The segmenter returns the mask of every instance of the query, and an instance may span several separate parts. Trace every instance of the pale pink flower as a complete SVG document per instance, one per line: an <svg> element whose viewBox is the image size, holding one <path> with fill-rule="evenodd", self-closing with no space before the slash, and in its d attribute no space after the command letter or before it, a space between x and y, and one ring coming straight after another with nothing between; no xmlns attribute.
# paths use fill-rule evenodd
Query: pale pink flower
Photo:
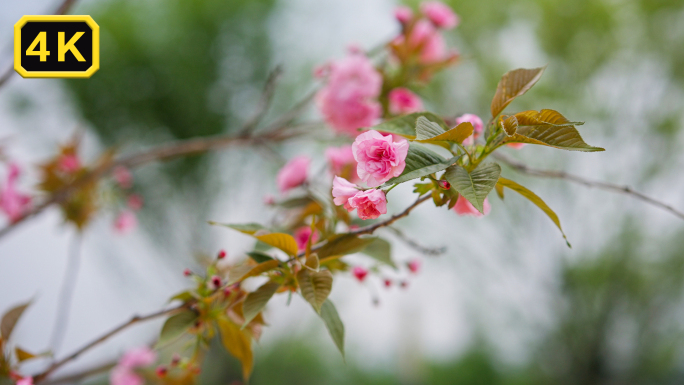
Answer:
<svg viewBox="0 0 684 385"><path fill-rule="evenodd" d="M114 227L116 231L121 234L125 234L129 232L134 229L137 225L137 219L134 213L129 210L125 210L120 213L116 218L114 222Z"/></svg>
<svg viewBox="0 0 684 385"><path fill-rule="evenodd" d="M152 350L147 347L138 347L130 350L122 356L117 365L110 374L110 381L111 385L144 385L144 380L134 372L134 369L142 367L148 366L155 362L157 358L157 354Z"/></svg>
<svg viewBox="0 0 684 385"><path fill-rule="evenodd" d="M423 105L420 97L411 91L405 88L399 87L400 88L395 88L388 93L389 106L389 110L393 115L409 114L423 110Z"/></svg>
<svg viewBox="0 0 684 385"><path fill-rule="evenodd" d="M443 3L438 1L430 1L422 3L420 8L422 13L437 27L445 29L450 29L456 27L459 22L458 16L454 13L450 7Z"/></svg>
<svg viewBox="0 0 684 385"><path fill-rule="evenodd" d="M113 172L113 176L115 180L121 188L127 189L131 187L133 182L132 173L125 167L121 166L117 166Z"/></svg>
<svg viewBox="0 0 684 385"><path fill-rule="evenodd" d="M356 266L352 269L352 273L356 279L360 282L364 282L363 281L369 273L368 270L360 266Z"/></svg>
<svg viewBox="0 0 684 385"><path fill-rule="evenodd" d="M136 211L140 210L142 207L144 202L142 197L141 196L136 194L133 194L128 197L127 204L130 209Z"/></svg>
<svg viewBox="0 0 684 385"><path fill-rule="evenodd" d="M415 49L419 49L420 55L420 59L423 64L430 64L448 59L447 47L443 37L433 24L426 20L421 20L416 23L411 32L409 39L410 46Z"/></svg>
<svg viewBox="0 0 684 385"><path fill-rule="evenodd" d="M274 196L269 194L265 196L264 195L263 200L264 204L269 205L274 205L275 203L275 198L273 197Z"/></svg>
<svg viewBox="0 0 684 385"><path fill-rule="evenodd" d="M310 237L311 237L311 243L314 244L318 241L318 233L313 231L313 237L311 227L305 226L301 227L295 231L294 236L296 242L300 251L305 249Z"/></svg>
<svg viewBox="0 0 684 385"><path fill-rule="evenodd" d="M325 119L336 131L353 135L358 128L370 126L381 116L382 107L376 99L381 93L382 77L373 66L369 59L360 54L352 54L341 60L330 64L330 73L327 84L316 94L316 102Z"/></svg>
<svg viewBox="0 0 684 385"><path fill-rule="evenodd" d="M420 270L421 264L421 260L418 258L414 258L416 259L413 259L407 263L407 266L410 271L415 274Z"/></svg>
<svg viewBox="0 0 684 385"><path fill-rule="evenodd" d="M409 23L413 17L413 13L412 9L406 6L399 6L395 8L394 15L395 17L400 23L405 24Z"/></svg>
<svg viewBox="0 0 684 385"><path fill-rule="evenodd" d="M458 215L463 216L471 216L480 217L489 213L491 209L490 205L487 198L484 199L483 208L484 214L479 212L468 200L462 196L459 196L456 204L453 209Z"/></svg>
<svg viewBox="0 0 684 385"><path fill-rule="evenodd" d="M0 187L0 210L8 216L11 222L14 222L22 217L22 216L30 206L31 200L30 196L19 192L16 188L16 183L21 171L18 165L14 163L10 163L9 169L5 185Z"/></svg>
<svg viewBox="0 0 684 385"><path fill-rule="evenodd" d="M348 204L348 200L355 195L360 191L357 186L345 179L337 176L334 176L333 183L332 194L334 198L334 202L336 206L343 205L350 213L354 209Z"/></svg>
<svg viewBox="0 0 684 385"><path fill-rule="evenodd" d="M481 119L477 115L471 114L465 114L455 119L457 125L462 123L467 122L471 123L474 129L473 134L467 138L463 141L463 145L468 146L473 145L475 140L482 132L484 125Z"/></svg>
<svg viewBox="0 0 684 385"><path fill-rule="evenodd" d="M33 378L31 377L23 377L16 382L16 385L33 385Z"/></svg>
<svg viewBox="0 0 684 385"><path fill-rule="evenodd" d="M80 169L81 165L79 158L74 154L64 154L59 157L58 164L61 171L68 173L72 173Z"/></svg>
<svg viewBox="0 0 684 385"><path fill-rule="evenodd" d="M297 156L289 161L286 165L284 165L278 173L276 179L276 183L281 193L283 193L291 189L301 185L307 180L308 170L310 163L310 159L305 156Z"/></svg>
<svg viewBox="0 0 684 385"><path fill-rule="evenodd" d="M330 165L331 170L334 175L342 175L346 172L351 173L350 178L353 182L359 180L356 168L356 161L353 154L351 145L346 145L341 147L330 147L326 149L325 156Z"/></svg>
<svg viewBox="0 0 684 385"><path fill-rule="evenodd" d="M366 220L367 219L376 219L382 214L387 214L386 203L386 197L384 191L373 189L364 191L360 191L355 195L347 200L348 205L353 209L357 209L357 213L360 219Z"/></svg>
<svg viewBox="0 0 684 385"><path fill-rule="evenodd" d="M366 182L369 187L374 187L378 186L392 178L400 175L403 171L405 167L405 161L408 151L409 145L408 141L404 139L393 143L392 135L384 135L374 130L370 130L359 135L354 142L352 146L352 150L357 163L357 172L360 179Z"/></svg>
<svg viewBox="0 0 684 385"><path fill-rule="evenodd" d="M527 145L525 144L527 143L507 143L506 145L509 147L516 149L520 149Z"/></svg>

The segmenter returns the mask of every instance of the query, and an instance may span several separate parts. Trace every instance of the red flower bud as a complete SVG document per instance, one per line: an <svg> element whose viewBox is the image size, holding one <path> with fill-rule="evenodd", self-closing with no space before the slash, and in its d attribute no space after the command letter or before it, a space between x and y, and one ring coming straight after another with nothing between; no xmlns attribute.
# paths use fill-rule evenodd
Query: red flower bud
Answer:
<svg viewBox="0 0 684 385"><path fill-rule="evenodd" d="M384 279L384 286L389 288L390 286L391 288L392 282L390 279Z"/></svg>
<svg viewBox="0 0 684 385"><path fill-rule="evenodd" d="M402 288L406 288L408 287L408 283L407 281L403 281L400 283L400 287Z"/></svg>
<svg viewBox="0 0 684 385"><path fill-rule="evenodd" d="M227 253L226 254L225 250L220 250L218 254L218 259L222 259L226 257Z"/></svg>
<svg viewBox="0 0 684 385"><path fill-rule="evenodd" d="M359 282L363 282L368 273L368 270L362 267L358 266L357 266L353 268L352 273L356 278Z"/></svg>
<svg viewBox="0 0 684 385"><path fill-rule="evenodd" d="M214 291L215 290L222 286L222 280L219 276L215 275L216 276L212 276L210 280L210 289L211 287Z"/></svg>
<svg viewBox="0 0 684 385"><path fill-rule="evenodd" d="M188 277L192 275L192 273L190 269L186 268L183 273L184 275L184 276Z"/></svg>
<svg viewBox="0 0 684 385"><path fill-rule="evenodd" d="M172 355L171 366L175 367L176 366L180 363L181 359L181 357L178 353L174 353L173 357Z"/></svg>
<svg viewBox="0 0 684 385"><path fill-rule="evenodd" d="M445 180L439 180L438 183L441 188L447 190L449 190L451 186L449 182Z"/></svg>
<svg viewBox="0 0 684 385"><path fill-rule="evenodd" d="M161 365L156 368L156 375L161 378L166 376L168 370L167 370L166 366L162 365Z"/></svg>

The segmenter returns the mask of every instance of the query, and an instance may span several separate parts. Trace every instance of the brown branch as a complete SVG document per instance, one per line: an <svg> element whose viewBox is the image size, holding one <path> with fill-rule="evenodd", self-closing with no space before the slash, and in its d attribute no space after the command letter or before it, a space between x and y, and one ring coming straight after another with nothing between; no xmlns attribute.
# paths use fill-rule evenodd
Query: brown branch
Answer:
<svg viewBox="0 0 684 385"><path fill-rule="evenodd" d="M562 171L548 170L544 170L532 168L523 163L500 154L492 154L493 157L508 165L519 172L533 176L549 178L563 179L589 187L593 187L605 190L628 195L669 212L683 220L684 218L684 213L667 204L650 197L642 193L638 192L627 186L618 185L600 181L592 180Z"/></svg>
<svg viewBox="0 0 684 385"><path fill-rule="evenodd" d="M34 377L34 382L39 383L56 370L68 363L74 360L84 353L122 331L135 324L167 315L168 315L188 307L187 303L173 308L162 310L143 316L134 316L128 321L118 326L75 351L66 357L52 364L48 369Z"/></svg>
<svg viewBox="0 0 684 385"><path fill-rule="evenodd" d="M79 383L83 380L93 376L105 373L109 371L116 366L116 362L112 362L105 364L94 367L75 374L62 377L43 382L44 385L53 385L72 384Z"/></svg>
<svg viewBox="0 0 684 385"><path fill-rule="evenodd" d="M67 13L71 8L75 4L76 0L64 0L55 11L53 15L62 15ZM2 74L0 77L0 88L13 76L15 72L14 67L14 62L12 61L11 63Z"/></svg>
<svg viewBox="0 0 684 385"><path fill-rule="evenodd" d="M424 246L419 243L413 239L407 236L404 232L397 228L389 225L388 229L394 233L397 237L407 245L422 254L429 256L438 256L446 252L446 247L444 246L435 248Z"/></svg>

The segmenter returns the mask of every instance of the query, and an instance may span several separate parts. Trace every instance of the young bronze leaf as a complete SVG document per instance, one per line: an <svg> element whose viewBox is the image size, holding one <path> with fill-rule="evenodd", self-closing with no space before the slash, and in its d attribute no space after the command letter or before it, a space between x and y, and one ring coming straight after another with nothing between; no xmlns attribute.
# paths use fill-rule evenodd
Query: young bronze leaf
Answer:
<svg viewBox="0 0 684 385"><path fill-rule="evenodd" d="M545 124L562 126L567 125L581 125L585 123L581 122L571 122L565 117L557 111L549 109L543 109L539 112L532 110L530 110L517 113L514 115L521 126L545 125Z"/></svg>
<svg viewBox="0 0 684 385"><path fill-rule="evenodd" d="M243 377L246 381L251 373L253 366L253 354L251 346L251 338L246 334L248 330L242 330L235 324L224 317L219 317L217 320L217 325L220 332L222 344L227 351L241 362L242 366Z"/></svg>
<svg viewBox="0 0 684 385"><path fill-rule="evenodd" d="M549 208L547 204L539 197L534 193L523 186L520 185L515 182L502 177L499 177L497 184L511 189L517 192L529 200L542 210L551 219L561 232L565 240L568 247L571 247L564 232L563 231L558 217L553 210Z"/></svg>
<svg viewBox="0 0 684 385"><path fill-rule="evenodd" d="M274 269L278 267L280 263L280 261L273 259L268 261L261 263L251 268L247 273L243 275L238 279L233 282L233 279L229 279L229 284L235 282L244 280L251 277L257 276L261 274Z"/></svg>
<svg viewBox="0 0 684 385"><path fill-rule="evenodd" d="M13 330L23 313L30 304L30 302L28 302L17 306L11 309L4 314L0 322L0 334L6 342L9 339Z"/></svg>
<svg viewBox="0 0 684 385"><path fill-rule="evenodd" d="M444 176L451 186L469 201L478 211L483 212L483 204L486 197L496 184L501 172L500 166L495 163L486 163L479 165L476 169L469 173L462 167L457 165L448 168Z"/></svg>
<svg viewBox="0 0 684 385"><path fill-rule="evenodd" d="M575 127L571 125L567 126L561 126L545 124L544 125L528 126L518 126L517 133L504 139L502 143L525 143L543 145L565 150L589 152L606 151L603 148L590 146L584 141Z"/></svg>
<svg viewBox="0 0 684 385"><path fill-rule="evenodd" d="M194 325L198 317L196 312L189 310L185 310L172 316L167 319L162 328L157 344L158 346L174 340L184 334L188 329Z"/></svg>
<svg viewBox="0 0 684 385"><path fill-rule="evenodd" d="M352 234L337 234L328 238L327 243L319 249L317 251L318 256L320 261L323 262L328 259L362 251L366 247L377 238L371 237L362 237Z"/></svg>
<svg viewBox="0 0 684 385"><path fill-rule="evenodd" d="M38 357L37 355L31 353L24 350L17 346L16 348L15 346L15 354L16 356L18 361L21 362Z"/></svg>
<svg viewBox="0 0 684 385"><path fill-rule="evenodd" d="M216 222L210 221L209 224L227 227L241 232L249 235L253 235L255 233L260 230L265 230L265 227L257 223L235 224L224 224Z"/></svg>
<svg viewBox="0 0 684 385"><path fill-rule="evenodd" d="M330 300L326 300L321 307L320 315L323 320L328 331L338 349L344 358L344 335L345 333L344 326L334 305Z"/></svg>
<svg viewBox="0 0 684 385"><path fill-rule="evenodd" d="M298 246L295 240L291 235L283 233L268 233L270 234L258 235L255 234L255 238L269 245L277 248L283 251L291 256L295 256L298 251Z"/></svg>
<svg viewBox="0 0 684 385"><path fill-rule="evenodd" d="M387 265L397 269L396 264L392 261L391 256L391 244L387 241L380 238L376 238L373 242L368 245L363 251L363 253Z"/></svg>
<svg viewBox="0 0 684 385"><path fill-rule="evenodd" d="M504 200L504 186L497 182L496 186L495 184L495 189L497 194L501 200Z"/></svg>
<svg viewBox="0 0 684 385"><path fill-rule="evenodd" d="M420 116L428 119L428 120L436 123L443 128L443 132L449 129L440 117L434 114L427 112L421 112L402 116L387 120L375 126L370 128L385 133L391 133L400 135L413 140L416 136L416 128L417 120Z"/></svg>
<svg viewBox="0 0 684 385"><path fill-rule="evenodd" d="M416 141L424 143L445 141L457 143L461 143L473 133L474 129L471 123L467 122L462 123L453 128L446 130L438 124L430 121L422 116L417 119L416 132Z"/></svg>
<svg viewBox="0 0 684 385"><path fill-rule="evenodd" d="M410 143L408 153L405 161L406 165L404 170L400 176L388 180L382 187L390 186L394 184L401 183L440 171L445 169L455 162L459 158L456 157L446 160L443 157L419 144L414 143Z"/></svg>
<svg viewBox="0 0 684 385"><path fill-rule="evenodd" d="M318 257L317 253L311 253L306 259L304 266L309 269L313 271L319 271L320 265L320 261Z"/></svg>
<svg viewBox="0 0 684 385"><path fill-rule="evenodd" d="M515 134L517 130L519 124L517 119L516 116L504 116L500 117L499 122L501 126L509 137Z"/></svg>
<svg viewBox="0 0 684 385"><path fill-rule="evenodd" d="M265 307L268 302L281 285L273 282L268 282L253 292L248 294L243 304L243 308L244 323L242 328L245 328Z"/></svg>
<svg viewBox="0 0 684 385"><path fill-rule="evenodd" d="M499 83L491 105L491 113L494 118L498 115L517 97L522 95L530 89L540 78L544 71L545 67L540 68L528 69L518 69L510 71L503 75Z"/></svg>
<svg viewBox="0 0 684 385"><path fill-rule="evenodd" d="M299 284L302 296L313 306L316 311L320 313L321 307L329 295L332 288L333 277L330 271L326 270L322 270L318 272L313 272L307 269L302 269L297 274L297 280Z"/></svg>

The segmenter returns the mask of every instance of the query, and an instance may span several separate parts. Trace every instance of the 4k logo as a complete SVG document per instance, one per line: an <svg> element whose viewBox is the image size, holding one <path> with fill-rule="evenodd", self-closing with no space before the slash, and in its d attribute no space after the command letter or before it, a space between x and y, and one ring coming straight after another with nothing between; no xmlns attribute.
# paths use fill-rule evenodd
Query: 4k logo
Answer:
<svg viewBox="0 0 684 385"><path fill-rule="evenodd" d="M15 25L14 58L14 68L23 78L88 78L99 69L99 27L90 16L82 15L58 16L24 16Z"/></svg>

